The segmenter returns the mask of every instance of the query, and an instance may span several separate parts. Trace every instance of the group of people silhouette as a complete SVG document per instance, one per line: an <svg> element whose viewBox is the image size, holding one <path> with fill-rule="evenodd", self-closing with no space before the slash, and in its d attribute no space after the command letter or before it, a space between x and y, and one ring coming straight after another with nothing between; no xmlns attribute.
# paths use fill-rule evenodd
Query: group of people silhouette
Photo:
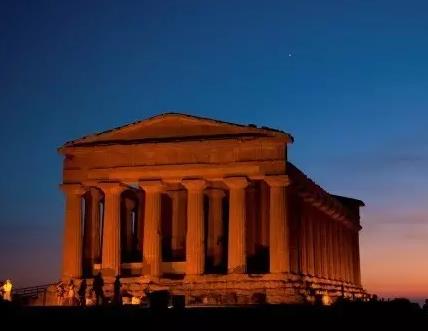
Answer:
<svg viewBox="0 0 428 331"><path fill-rule="evenodd" d="M116 277L114 284L113 298L106 297L104 293L104 280L100 271L93 279L91 287L88 287L86 279L81 280L77 286L73 280L70 280L66 285L61 281L57 283L56 289L57 301L57 305L62 306L87 306L111 304L118 305L122 305L122 301L121 284L119 276Z"/></svg>

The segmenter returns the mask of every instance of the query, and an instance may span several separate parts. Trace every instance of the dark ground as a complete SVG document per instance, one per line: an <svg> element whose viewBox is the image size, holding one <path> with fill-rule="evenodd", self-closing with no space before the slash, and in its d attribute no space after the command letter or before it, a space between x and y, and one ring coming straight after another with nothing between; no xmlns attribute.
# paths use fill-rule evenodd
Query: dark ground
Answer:
<svg viewBox="0 0 428 331"><path fill-rule="evenodd" d="M2 323L10 323L15 327L30 325L32 329L71 329L75 330L84 329L114 328L118 330L162 330L166 328L170 330L214 330L225 331L233 328L239 331L254 329L261 331L276 330L301 330L309 327L316 330L336 329L347 330L351 329L368 330L378 329L383 330L399 328L405 330L428 330L428 313L423 311L417 304L413 304L405 300L395 300L390 302L343 302L330 307L297 305L263 306L216 308L158 309L154 310L133 306L111 307L22 307L1 303L0 319Z"/></svg>

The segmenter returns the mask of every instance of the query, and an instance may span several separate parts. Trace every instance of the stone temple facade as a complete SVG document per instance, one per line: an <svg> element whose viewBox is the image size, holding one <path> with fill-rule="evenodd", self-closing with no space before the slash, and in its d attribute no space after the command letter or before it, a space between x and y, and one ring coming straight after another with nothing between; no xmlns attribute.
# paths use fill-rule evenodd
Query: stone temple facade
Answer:
<svg viewBox="0 0 428 331"><path fill-rule="evenodd" d="M65 194L65 220L62 279L87 279L89 286L94 275L101 272L107 293L117 275L124 289L133 296L140 296L147 290L168 289L172 294L185 295L187 305L201 304L299 303L317 294L327 295L334 300L337 296L360 297L363 293L360 277L359 239L360 223L359 208L364 205L362 201L330 194L316 184L287 159L287 148L294 140L290 134L270 128L236 124L177 113L166 113L141 121L65 143L59 150L64 157L62 190Z"/></svg>

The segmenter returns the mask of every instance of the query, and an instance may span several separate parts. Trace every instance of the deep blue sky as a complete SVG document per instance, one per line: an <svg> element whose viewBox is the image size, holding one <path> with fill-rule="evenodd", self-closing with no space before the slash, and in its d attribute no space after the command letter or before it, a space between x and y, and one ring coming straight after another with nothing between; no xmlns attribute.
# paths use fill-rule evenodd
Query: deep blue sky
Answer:
<svg viewBox="0 0 428 331"><path fill-rule="evenodd" d="M54 280L58 277L63 223L63 197L59 189L62 161L55 149L65 141L167 111L183 112L240 123L254 123L281 129L294 134L295 142L290 151L290 159L330 192L362 198L366 203L361 237L363 277L367 287L388 295L419 295L428 297L428 175L428 131L428 3L424 1L65 1L2 1L0 5L0 136L2 149L0 169L0 278L12 277L18 285L36 284Z"/></svg>

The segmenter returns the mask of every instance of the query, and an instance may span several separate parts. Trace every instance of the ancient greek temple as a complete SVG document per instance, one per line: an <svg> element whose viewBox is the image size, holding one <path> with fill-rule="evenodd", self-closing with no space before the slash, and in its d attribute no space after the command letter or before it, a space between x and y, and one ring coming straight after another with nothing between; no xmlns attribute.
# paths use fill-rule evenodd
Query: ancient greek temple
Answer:
<svg viewBox="0 0 428 331"><path fill-rule="evenodd" d="M65 220L62 279L91 279L100 271L107 285L117 275L128 292L139 295L146 289L168 289L172 294L185 295L187 304L210 303L219 304L274 303L303 302L309 294L324 293L334 299L339 296L357 297L363 293L360 277L359 234L361 230L359 208L365 205L360 200L330 194L309 178L288 160L287 149L294 139L290 134L270 128L236 124L177 113L168 113L65 143L58 151L64 156L62 189L65 194Z"/></svg>

